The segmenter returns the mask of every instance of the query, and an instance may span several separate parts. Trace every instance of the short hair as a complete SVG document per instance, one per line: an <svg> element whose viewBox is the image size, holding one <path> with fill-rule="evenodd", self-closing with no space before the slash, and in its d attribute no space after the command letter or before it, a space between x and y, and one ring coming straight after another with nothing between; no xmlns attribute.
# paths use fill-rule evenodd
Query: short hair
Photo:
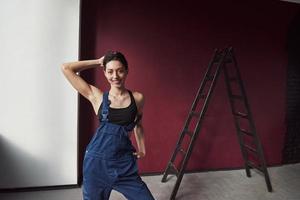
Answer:
<svg viewBox="0 0 300 200"><path fill-rule="evenodd" d="M126 70L128 70L128 63L125 57L121 52L115 51L108 51L105 55L103 61L103 66L105 71L106 69L106 64L111 61L116 60L122 63Z"/></svg>

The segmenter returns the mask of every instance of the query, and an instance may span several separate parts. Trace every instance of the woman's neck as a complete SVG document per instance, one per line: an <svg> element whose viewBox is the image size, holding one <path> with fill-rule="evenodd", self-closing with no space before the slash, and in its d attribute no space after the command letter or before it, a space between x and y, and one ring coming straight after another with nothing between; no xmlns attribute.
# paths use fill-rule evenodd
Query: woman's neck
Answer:
<svg viewBox="0 0 300 200"><path fill-rule="evenodd" d="M128 90L124 87L119 88L113 87L111 87L109 93L110 94L116 97L119 96L123 96L127 91Z"/></svg>

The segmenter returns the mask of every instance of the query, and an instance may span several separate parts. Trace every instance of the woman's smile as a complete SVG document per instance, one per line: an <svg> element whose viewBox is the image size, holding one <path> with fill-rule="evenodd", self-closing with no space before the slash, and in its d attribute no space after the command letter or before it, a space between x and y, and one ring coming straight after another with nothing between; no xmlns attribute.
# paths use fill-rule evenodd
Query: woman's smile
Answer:
<svg viewBox="0 0 300 200"><path fill-rule="evenodd" d="M120 80L113 80L112 83L113 84L119 85L121 82Z"/></svg>

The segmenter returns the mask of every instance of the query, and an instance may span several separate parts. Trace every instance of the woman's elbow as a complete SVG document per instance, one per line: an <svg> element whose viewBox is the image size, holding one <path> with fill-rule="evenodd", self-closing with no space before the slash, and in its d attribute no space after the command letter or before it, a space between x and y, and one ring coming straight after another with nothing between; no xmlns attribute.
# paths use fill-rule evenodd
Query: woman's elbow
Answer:
<svg viewBox="0 0 300 200"><path fill-rule="evenodd" d="M69 69L69 66L65 63L64 62L61 66L61 70L64 71Z"/></svg>

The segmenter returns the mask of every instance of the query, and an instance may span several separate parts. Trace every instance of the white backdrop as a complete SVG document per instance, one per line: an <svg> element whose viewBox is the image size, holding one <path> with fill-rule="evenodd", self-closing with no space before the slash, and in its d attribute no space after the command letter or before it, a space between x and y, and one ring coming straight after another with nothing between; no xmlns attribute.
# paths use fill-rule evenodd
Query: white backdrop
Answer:
<svg viewBox="0 0 300 200"><path fill-rule="evenodd" d="M77 93L64 78L59 66L64 62L78 60L79 26L79 0L0 0L0 89L1 93L0 102L0 188L12 188L77 184Z"/></svg>

